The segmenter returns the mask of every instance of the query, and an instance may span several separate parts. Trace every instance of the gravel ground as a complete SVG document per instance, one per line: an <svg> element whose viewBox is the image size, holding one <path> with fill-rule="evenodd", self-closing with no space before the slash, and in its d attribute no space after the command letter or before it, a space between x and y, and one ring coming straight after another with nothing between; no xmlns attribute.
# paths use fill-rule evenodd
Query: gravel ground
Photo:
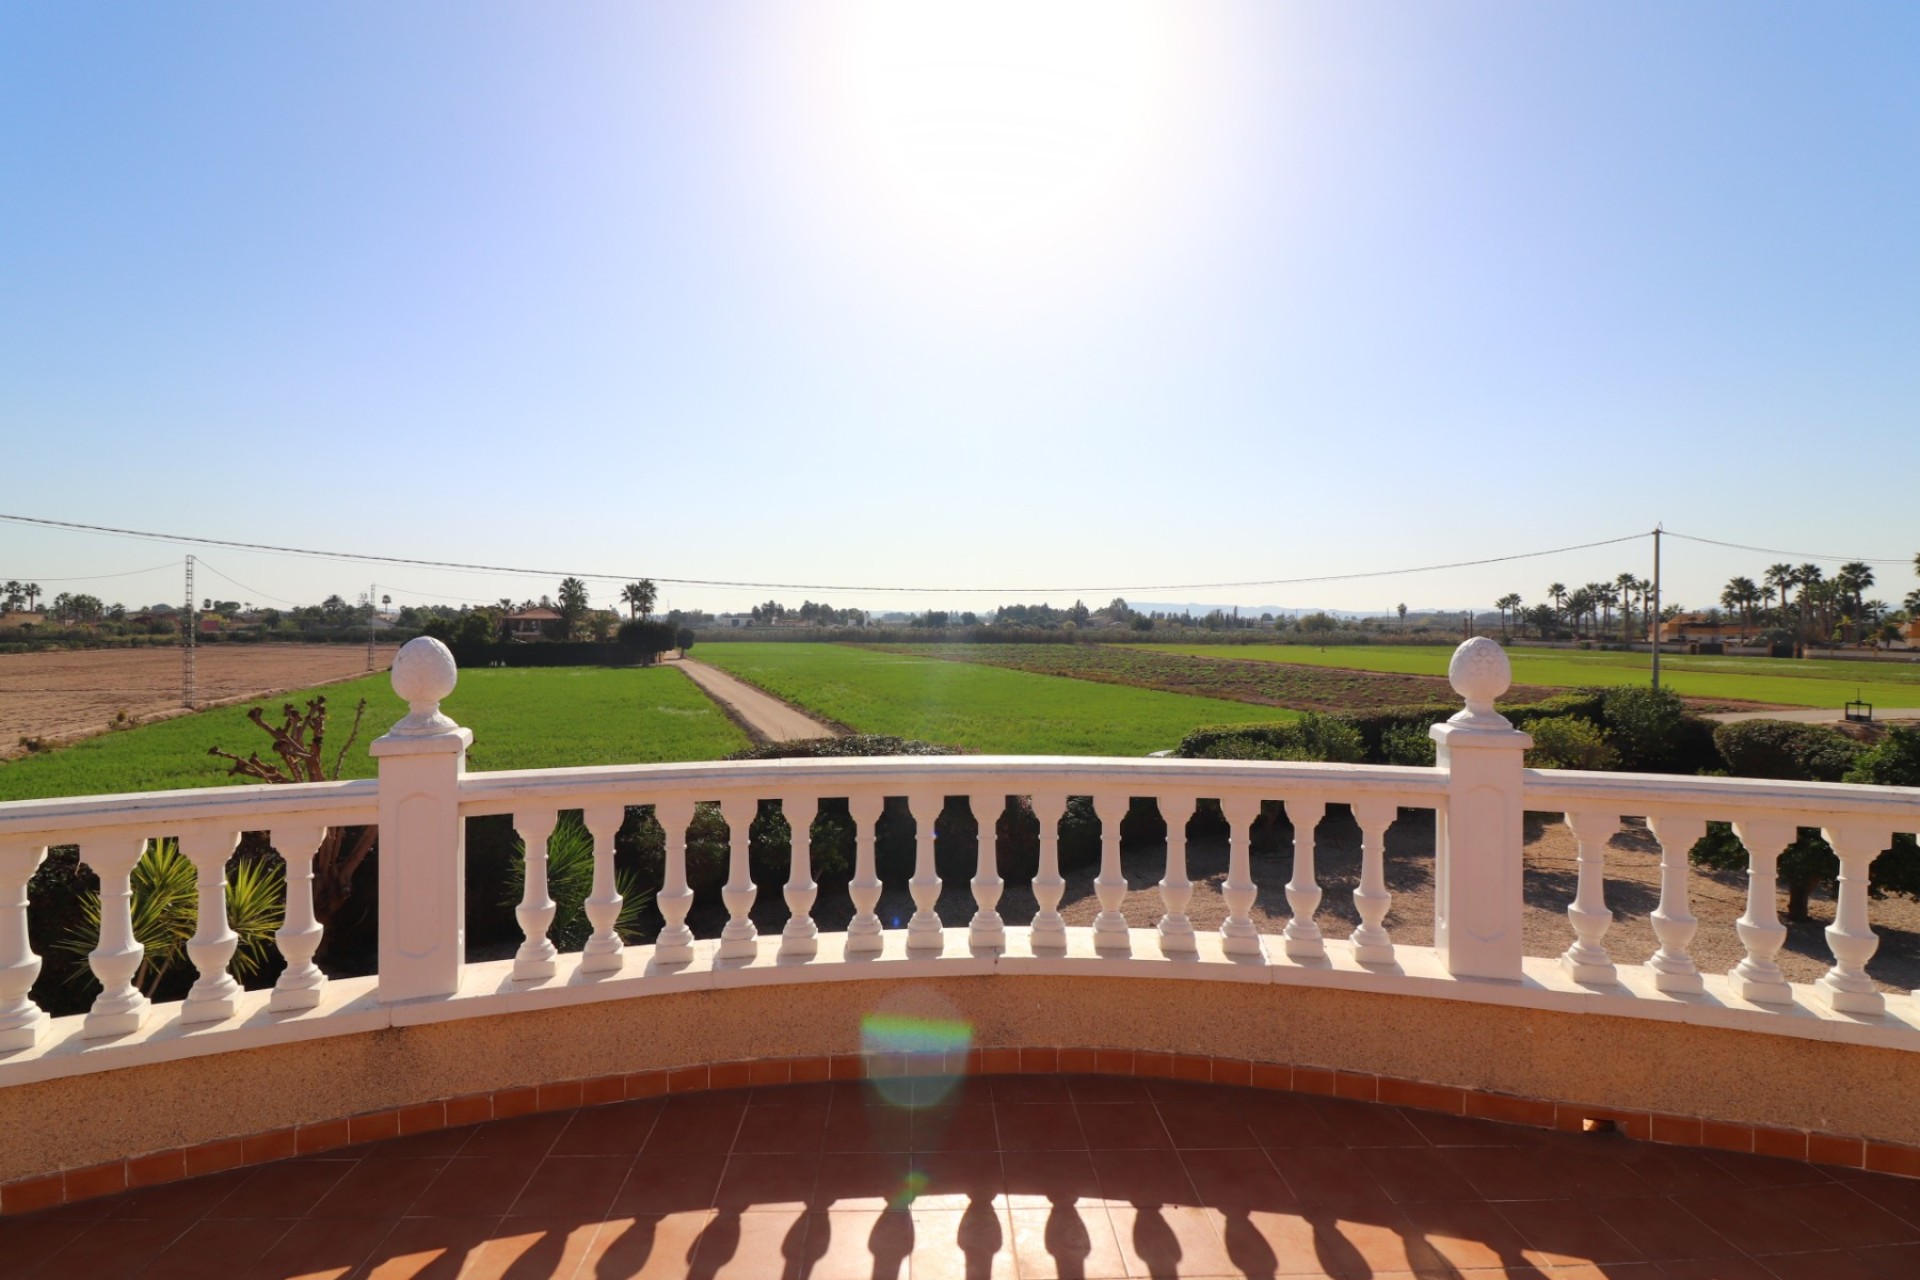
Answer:
<svg viewBox="0 0 1920 1280"><path fill-rule="evenodd" d="M1577 886L1577 843L1563 823L1530 817L1527 822L1525 948L1529 956L1558 956L1574 939L1564 911ZM1649 832L1635 824L1614 835L1607 855L1606 898L1617 919L1603 940L1618 964L1640 964L1658 948L1648 918L1658 901L1659 849ZM1433 822L1430 814L1410 810L1387 833L1386 879L1394 901L1385 923L1397 943L1430 947L1433 940ZM1726 973L1745 955L1733 923L1745 911L1745 876L1693 868L1690 907L1700 923L1689 952L1704 973ZM1345 937L1359 924L1350 899L1360 872L1360 832L1346 811L1332 806L1317 832L1316 865L1324 896L1317 920L1328 937ZM1870 921L1882 940L1868 971L1885 991L1904 991L1920 985L1920 903L1893 896L1870 904ZM1833 900L1816 892L1810 906L1811 921L1791 926L1778 961L1791 982L1811 983L1833 963L1822 930L1832 921ZM1227 850L1218 842L1189 841L1188 873L1196 884L1188 912L1197 930L1216 929L1226 914L1218 889L1227 871ZM1129 848L1122 861L1130 889L1122 908L1132 927L1152 927L1163 912L1156 885L1165 871L1165 846ZM1254 855L1250 868L1259 893L1251 913L1261 932L1279 933L1290 916L1283 885L1291 878L1292 857ZM1069 925L1090 925L1099 908L1092 882L1098 867L1069 869L1061 910ZM813 912L822 930L843 930L853 911L843 887L824 887ZM889 883L876 910L889 927L903 927L914 906L904 884ZM1037 906L1027 886L1008 886L999 909L1009 924L1028 924ZM949 926L965 925L974 908L965 882L947 888L938 905ZM778 931L788 915L777 893L764 890L752 915L762 932ZM727 916L718 902L701 901L687 921L701 937L716 936ZM1784 914L1787 895L1780 893L1777 907Z"/></svg>

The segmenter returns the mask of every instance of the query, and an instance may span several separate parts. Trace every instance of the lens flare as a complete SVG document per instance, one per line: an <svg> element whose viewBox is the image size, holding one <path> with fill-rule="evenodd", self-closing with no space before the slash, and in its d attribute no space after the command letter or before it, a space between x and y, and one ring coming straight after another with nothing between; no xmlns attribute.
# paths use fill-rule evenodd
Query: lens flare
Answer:
<svg viewBox="0 0 1920 1280"><path fill-rule="evenodd" d="M867 1061L869 1082L885 1101L900 1107L925 1107L941 1100L951 1091L959 1076L952 1064L962 1060L973 1043L973 1025L962 1019L937 1018L889 1012L872 1012L863 1017L861 1027L862 1051Z"/></svg>

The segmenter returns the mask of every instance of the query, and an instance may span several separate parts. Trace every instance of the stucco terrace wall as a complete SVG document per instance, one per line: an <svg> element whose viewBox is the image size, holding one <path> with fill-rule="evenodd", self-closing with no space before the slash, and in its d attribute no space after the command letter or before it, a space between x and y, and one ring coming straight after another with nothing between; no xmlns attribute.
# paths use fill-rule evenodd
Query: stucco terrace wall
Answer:
<svg viewBox="0 0 1920 1280"><path fill-rule="evenodd" d="M1920 1055L1889 1049L1672 1023L1309 987L998 974L707 990L406 1026L55 1079L0 1090L0 1184L261 1134L283 1134L290 1155L294 1128L449 1099L702 1064L772 1059L819 1059L862 1052L862 1020L875 1012L967 1023L974 1049L1102 1048L1337 1069L1355 1076L1293 1072L1294 1086L1372 1098L1371 1077L1451 1086L1478 1093L1640 1112L1698 1119L1920 1146ZM1553 1111L1515 1103L1503 1117L1553 1123ZM1700 1142L1700 1126L1681 1126L1675 1140ZM1418 1102L1407 1096L1380 1084L1381 1100Z"/></svg>

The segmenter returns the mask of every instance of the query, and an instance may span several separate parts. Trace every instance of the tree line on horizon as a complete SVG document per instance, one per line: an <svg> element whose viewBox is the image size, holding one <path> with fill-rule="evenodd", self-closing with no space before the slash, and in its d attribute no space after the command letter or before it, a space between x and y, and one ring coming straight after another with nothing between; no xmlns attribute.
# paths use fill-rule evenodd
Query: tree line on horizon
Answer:
<svg viewBox="0 0 1920 1280"><path fill-rule="evenodd" d="M1694 612L1677 602L1663 604L1659 610L1662 623L1696 612L1712 625L1730 617L1744 633L1793 644L1797 648L1893 642L1901 638L1901 623L1920 620L1920 587L1907 593L1898 610L1865 594L1877 584L1873 566L1856 560L1842 565L1829 576L1817 563L1774 563L1757 579L1739 574L1722 589L1717 607ZM1546 589L1547 601L1526 608L1519 592L1496 599L1503 635L1532 631L1536 638L1613 639L1623 643L1644 642L1651 636L1652 582L1628 572L1609 582L1591 582L1572 589L1557 581ZM1920 554L1915 554L1913 571L1920 577Z"/></svg>

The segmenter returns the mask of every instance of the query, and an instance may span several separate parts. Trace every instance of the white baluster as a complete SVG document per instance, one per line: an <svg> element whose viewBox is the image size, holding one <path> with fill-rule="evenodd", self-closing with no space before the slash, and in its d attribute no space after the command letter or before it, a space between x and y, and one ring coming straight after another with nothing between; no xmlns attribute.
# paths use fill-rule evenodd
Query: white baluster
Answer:
<svg viewBox="0 0 1920 1280"><path fill-rule="evenodd" d="M218 1022L236 1014L242 988L228 969L239 938L231 928L226 907L226 865L238 842L238 833L223 827L198 824L184 828L179 837L180 850L196 868L197 916L195 932L186 947L198 975L185 1000L179 1016L182 1023Z"/></svg>
<svg viewBox="0 0 1920 1280"><path fill-rule="evenodd" d="M997 869L997 822L1005 803L1005 795L984 797L974 795L967 801L976 821L978 836L976 873L971 883L976 909L969 926L969 944L971 948L1003 950L1005 946L1005 927L997 908L1004 886Z"/></svg>
<svg viewBox="0 0 1920 1280"><path fill-rule="evenodd" d="M1576 982L1587 984L1617 984L1619 975L1602 940L1615 918L1605 904L1604 881L1604 857L1608 842L1619 826L1619 815L1603 810L1566 813L1562 816L1578 842L1578 878L1576 894L1566 911L1576 939L1560 958L1562 967Z"/></svg>
<svg viewBox="0 0 1920 1280"><path fill-rule="evenodd" d="M315 917L313 903L313 859L318 848L327 835L327 827L316 824L276 826L270 836L285 866L286 904L282 926L275 933L276 944L286 964L269 999L269 1010L276 1012L293 1012L318 1006L327 979L313 960L325 931Z"/></svg>
<svg viewBox="0 0 1920 1280"><path fill-rule="evenodd" d="M1317 827L1325 811L1325 801L1316 794L1286 799L1285 806L1293 831L1294 851L1292 873L1285 890L1292 916L1283 931L1286 954L1294 960L1319 960L1325 957L1324 938L1314 918L1324 894L1317 882L1315 859L1315 840Z"/></svg>
<svg viewBox="0 0 1920 1280"><path fill-rule="evenodd" d="M1032 887L1039 908L1030 929L1030 945L1035 949L1064 950L1067 944L1066 926L1058 908L1064 893L1065 882L1060 873L1058 855L1059 825L1065 811L1067 797L1063 792L1034 792L1031 802L1039 824L1040 851L1039 868Z"/></svg>
<svg viewBox="0 0 1920 1280"><path fill-rule="evenodd" d="M916 861L915 874L908 884L916 908L909 921L906 943L910 950L939 949L943 940L940 920L936 909L941 886L935 859L936 822L943 810L944 797L937 794L921 793L909 797L916 830Z"/></svg>
<svg viewBox="0 0 1920 1280"><path fill-rule="evenodd" d="M685 963L693 959L693 934L684 922L694 896L687 883L687 834L695 809L693 798L675 797L655 803L655 815L665 831L665 867L663 888L655 899L665 921L655 943L655 962L664 964Z"/></svg>
<svg viewBox="0 0 1920 1280"><path fill-rule="evenodd" d="M1187 871L1186 828L1192 812L1191 801L1178 802L1178 820L1167 814L1171 802L1163 796L1157 800L1168 829L1165 868L1159 887L1164 912L1156 927L1162 954L1191 953L1197 950L1193 927L1187 912L1192 894L1192 884Z"/></svg>
<svg viewBox="0 0 1920 1280"><path fill-rule="evenodd" d="M1882 825L1840 821L1822 830L1840 863L1838 900L1833 924L1824 931L1836 963L1816 983L1830 1007L1838 1012L1874 1016L1884 1013L1885 999L1864 969L1880 943L1868 922L1868 889L1870 868L1874 859L1891 843L1891 831Z"/></svg>
<svg viewBox="0 0 1920 1280"><path fill-rule="evenodd" d="M856 910L847 930L846 950L850 954L877 952L883 948L883 926L875 911L884 887L876 874L876 824L884 808L884 796L875 794L849 796L849 811L855 825L856 849L856 869L848 891Z"/></svg>
<svg viewBox="0 0 1920 1280"><path fill-rule="evenodd" d="M549 841L559 819L558 812L549 808L513 814L514 826L522 841L524 850L524 877L522 901L515 908L516 919L523 933L523 942L516 952L511 977L516 982L544 981L555 975L557 951L549 935L557 909L549 890Z"/></svg>
<svg viewBox="0 0 1920 1280"><path fill-rule="evenodd" d="M722 932L716 955L723 958L751 957L757 954L757 929L749 914L757 899L757 888L751 877L750 854L750 829L758 811L758 801L750 797L731 796L721 801L721 811L729 833L730 864L728 882L722 887L722 897L730 917Z"/></svg>
<svg viewBox="0 0 1920 1280"><path fill-rule="evenodd" d="M1094 885L1100 907L1093 924L1093 940L1097 951L1129 952L1132 946L1128 923L1122 909L1128 888L1121 862L1121 825L1130 808L1130 796L1108 792L1095 794L1091 799L1101 826L1102 849L1100 870Z"/></svg>
<svg viewBox="0 0 1920 1280"><path fill-rule="evenodd" d="M36 1043L49 1018L30 998L30 991L41 972L42 960L31 948L28 927L28 885L32 874L44 859L47 846L38 842L0 844L0 1051L25 1049Z"/></svg>
<svg viewBox="0 0 1920 1280"><path fill-rule="evenodd" d="M1241 794L1221 797L1221 808L1229 826L1229 870L1221 890L1228 912L1220 927L1225 953L1258 957L1262 954L1258 932L1249 914L1258 892L1250 876L1250 846L1251 830L1261 811L1261 801L1257 796Z"/></svg>
<svg viewBox="0 0 1920 1280"><path fill-rule="evenodd" d="M1365 963L1389 964L1395 960L1390 934L1382 925L1392 902L1384 880L1384 843L1387 830L1397 816L1397 803L1390 799L1366 798L1353 803L1352 808L1363 837L1363 856L1361 880L1353 895L1356 910L1362 922L1352 935L1353 952L1356 960Z"/></svg>
<svg viewBox="0 0 1920 1280"><path fill-rule="evenodd" d="M1689 857L1691 849L1705 835L1705 821L1699 818L1650 815L1645 820L1661 846L1661 891L1659 903L1649 920L1660 946L1647 963L1654 972L1656 989L1679 994L1698 993L1704 990L1703 980L1687 951L1698 924L1689 907Z"/></svg>
<svg viewBox="0 0 1920 1280"><path fill-rule="evenodd" d="M624 965L624 942L616 927L624 902L618 890L615 873L615 846L617 834L625 820L625 806L618 804L600 804L583 809L582 820L593 841L594 870L592 891L584 904L584 911L594 930L585 945L578 969L580 973L617 973ZM671 834L666 841L665 876L670 889L676 873ZM657 900L664 915L667 911L664 888ZM680 864L680 885L684 888L684 860Z"/></svg>
<svg viewBox="0 0 1920 1280"><path fill-rule="evenodd" d="M1797 828L1789 822L1744 819L1734 821L1734 830L1748 851L1749 861L1746 909L1735 925L1748 954L1729 974L1736 994L1755 1003L1792 1004L1792 991L1775 959L1788 934L1778 917L1777 861L1780 852L1797 838Z"/></svg>
<svg viewBox="0 0 1920 1280"><path fill-rule="evenodd" d="M102 987L83 1023L82 1038L92 1039L129 1033L143 1025L151 1002L133 983L144 955L144 946L136 941L132 928L130 875L146 846L146 841L126 836L126 843L112 848L82 848L83 859L95 870L100 881L100 937L88 960L92 972Z"/></svg>
<svg viewBox="0 0 1920 1280"><path fill-rule="evenodd" d="M789 823L791 834L790 857L790 876L782 894L791 914L783 931L779 955L791 957L809 957L816 954L818 928L810 913L817 894L817 885L811 877L810 829L817 805L815 800L789 797L782 799L782 809Z"/></svg>

